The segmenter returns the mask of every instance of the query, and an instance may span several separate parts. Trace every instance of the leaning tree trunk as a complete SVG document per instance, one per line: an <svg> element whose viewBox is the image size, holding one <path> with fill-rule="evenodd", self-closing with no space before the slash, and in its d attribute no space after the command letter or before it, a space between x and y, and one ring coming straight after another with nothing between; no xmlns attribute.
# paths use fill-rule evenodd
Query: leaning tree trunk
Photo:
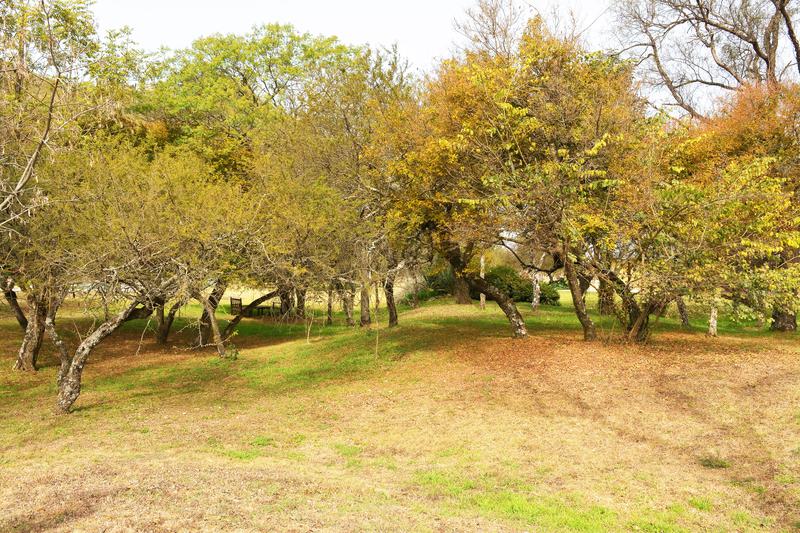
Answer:
<svg viewBox="0 0 800 533"><path fill-rule="evenodd" d="M471 305L472 301L470 295L470 286L467 280L461 272L454 272L454 279L453 294L456 304L461 305Z"/></svg>
<svg viewBox="0 0 800 533"><path fill-rule="evenodd" d="M28 299L30 311L30 318L28 321L24 337L14 367L15 370L28 372L35 372L37 369L37 361L44 336L45 330L45 321L47 316L48 306L44 298L29 294Z"/></svg>
<svg viewBox="0 0 800 533"><path fill-rule="evenodd" d="M497 303L507 317L512 329L512 336L515 338L522 338L527 337L528 333L526 325L524 320L512 298L511 298L504 292L480 277L466 277L469 284L474 290L485 294Z"/></svg>
<svg viewBox="0 0 800 533"><path fill-rule="evenodd" d="M366 327L371 325L370 304L370 289L369 284L364 283L362 286L360 293L360 327Z"/></svg>
<svg viewBox="0 0 800 533"><path fill-rule="evenodd" d="M781 332L793 332L797 331L797 317L795 313L778 309L773 310L771 330Z"/></svg>
<svg viewBox="0 0 800 533"><path fill-rule="evenodd" d="M241 312L232 319L228 324L222 335L225 341L229 340L234 333L239 324L243 318L249 316L253 310L254 310L263 303L272 299L278 295L278 291L274 291L256 299L246 306L242 308Z"/></svg>
<svg viewBox="0 0 800 533"><path fill-rule="evenodd" d="M213 290L207 300L210 307L204 309L200 320L200 324L198 342L199 346L204 346L208 345L213 335L212 326L212 317L216 312L217 308L223 297L227 289L227 282L222 280L218 280L215 285Z"/></svg>
<svg viewBox="0 0 800 533"><path fill-rule="evenodd" d="M676 299L676 303L678 311L679 316L681 321L681 325L684 329L688 329L692 326L690 326L688 310L685 302L683 296L678 296Z"/></svg>
<svg viewBox="0 0 800 533"><path fill-rule="evenodd" d="M115 331L136 312L137 303L133 303L121 313L105 322L98 327L80 343L74 354L70 356L57 335L51 319L47 319L50 334L61 353L61 366L58 377L58 386L59 390L56 411L63 414L69 413L71 409L81 392L81 386L82 372L90 354L97 345Z"/></svg>
<svg viewBox="0 0 800 533"><path fill-rule="evenodd" d="M564 270L572 296L575 311L583 330L585 340L590 341L595 340L597 336L595 326L587 311L584 294L582 290L580 282L573 263L565 253Z"/></svg>
<svg viewBox="0 0 800 533"><path fill-rule="evenodd" d="M12 280L8 280L4 289L4 296L8 304L11 308L20 327L24 330L26 330L28 325L28 321L19 303L17 295L14 289L14 284Z"/></svg>
<svg viewBox="0 0 800 533"><path fill-rule="evenodd" d="M398 315L395 298L394 288L396 273L391 270L387 275L384 285L384 289L387 307L389 315L389 327L396 327L399 323Z"/></svg>

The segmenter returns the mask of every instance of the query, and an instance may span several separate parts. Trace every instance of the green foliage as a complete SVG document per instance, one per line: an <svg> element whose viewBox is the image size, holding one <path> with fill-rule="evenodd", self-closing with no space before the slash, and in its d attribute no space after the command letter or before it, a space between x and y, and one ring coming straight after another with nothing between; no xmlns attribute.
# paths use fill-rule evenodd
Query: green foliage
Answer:
<svg viewBox="0 0 800 533"><path fill-rule="evenodd" d="M486 273L486 279L489 283L502 290L517 302L531 302L533 297L533 285L532 281L510 266L501 265L489 269ZM541 292L540 301L541 305L558 305L560 300L560 295L557 289L550 284L546 283L540 283L540 288ZM479 294L475 291L471 291L471 297L478 300Z"/></svg>

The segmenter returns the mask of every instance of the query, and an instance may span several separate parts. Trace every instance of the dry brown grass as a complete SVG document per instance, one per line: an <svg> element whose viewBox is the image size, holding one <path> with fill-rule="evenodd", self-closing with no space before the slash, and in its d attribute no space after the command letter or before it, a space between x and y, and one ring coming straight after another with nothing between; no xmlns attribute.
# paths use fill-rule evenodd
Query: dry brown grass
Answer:
<svg viewBox="0 0 800 533"><path fill-rule="evenodd" d="M525 531L574 530L707 531L791 530L800 519L800 355L797 338L744 337L709 340L697 334L659 333L649 347L581 342L577 332L537 328L544 317L530 319L536 335L524 341L506 340L501 318L493 311L489 320L476 309L436 306L405 314L402 328L383 335L381 356L371 359L374 336L342 330L306 345L305 340L243 342L240 361L226 362L178 349L158 351L147 345L137 357L138 335L130 330L104 346L87 371L85 391L76 414L59 418L51 415L53 367L32 377L0 373L0 531L174 531L178 530L293 531ZM15 331L9 325L1 345L5 369L10 366ZM709 457L725 468L707 468Z"/></svg>

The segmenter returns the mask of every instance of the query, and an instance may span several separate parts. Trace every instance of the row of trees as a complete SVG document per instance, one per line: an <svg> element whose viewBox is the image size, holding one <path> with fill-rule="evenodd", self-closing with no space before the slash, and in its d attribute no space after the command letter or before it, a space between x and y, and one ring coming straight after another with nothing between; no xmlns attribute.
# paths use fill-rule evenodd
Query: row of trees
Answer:
<svg viewBox="0 0 800 533"><path fill-rule="evenodd" d="M78 0L16 0L0 5L0 80L1 94L0 217L4 293L25 332L16 367L33 371L44 337L52 339L61 356L58 410L68 412L80 393L82 369L95 346L130 319L155 317L157 342L166 343L177 312L194 299L206 310L198 325L197 346L212 346L224 357L246 309L223 329L215 314L227 286L247 286L265 291L250 306L280 297L282 313L302 316L309 296L326 294L341 301L351 326L358 293L363 327L370 323L371 288L382 287L392 327L398 321L393 289L398 275L434 260L446 262L454 272L457 300L469 302L469 290L491 296L508 316L515 338L528 334L513 298L481 276L480 255L493 248L504 247L529 273L564 273L587 341L596 335L584 298L592 283L600 291L606 312L617 314L630 340L647 340L651 318L682 298L726 298L773 317L774 328L794 328L800 278L800 227L797 124L798 88L769 68L756 68L758 51L710 40L707 49L712 58L725 49L724 73L753 53L733 94L702 115L693 103L683 118L650 111L635 61L618 53L588 52L573 32L558 32L503 0L481 0L461 27L468 45L423 81L413 77L396 50L373 50L296 32L291 26L264 25L245 35L214 35L163 58L138 52L125 31L98 37L87 1ZM83 294L96 320L75 348L62 340L56 321L62 301L71 293ZM641 15L673 10L680 23L693 25L681 3L649 0L620 8L631 30L663 31L662 24ZM661 82L677 85L676 104L686 85L667 69L664 37L654 37L643 60L666 73ZM775 4L784 17L770 35L793 35L793 5ZM27 313L19 306L15 285L26 294Z"/></svg>

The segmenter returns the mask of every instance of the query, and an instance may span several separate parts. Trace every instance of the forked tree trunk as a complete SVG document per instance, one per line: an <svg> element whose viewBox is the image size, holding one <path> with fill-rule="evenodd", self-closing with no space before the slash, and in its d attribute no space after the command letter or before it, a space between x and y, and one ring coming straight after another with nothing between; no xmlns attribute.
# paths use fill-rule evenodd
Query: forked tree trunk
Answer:
<svg viewBox="0 0 800 533"><path fill-rule="evenodd" d="M454 279L453 294L456 304L461 305L471 305L472 301L470 296L469 283L464 277L462 273L454 272Z"/></svg>
<svg viewBox="0 0 800 533"><path fill-rule="evenodd" d="M679 316L681 321L681 326L685 329L690 329L689 314L683 296L678 296L676 299L676 303L678 311Z"/></svg>
<svg viewBox="0 0 800 533"><path fill-rule="evenodd" d="M585 341L591 341L595 340L597 336L595 326L587 311L585 301L584 294L573 263L565 253L564 265L564 269L572 297L575 311L583 330Z"/></svg>
<svg viewBox="0 0 800 533"><path fill-rule="evenodd" d="M90 354L96 346L115 331L132 316L138 304L134 303L123 311L97 327L92 333L82 341L74 353L70 356L55 331L52 319L47 320L48 326L51 332L50 334L59 350L61 357L61 365L58 377L58 386L59 390L56 408L56 412L64 414L69 413L73 405L79 396L81 391L82 372Z"/></svg>
<svg viewBox="0 0 800 533"><path fill-rule="evenodd" d="M795 313L777 309L773 310L771 330L781 332L793 332L797 331L797 317Z"/></svg>
<svg viewBox="0 0 800 533"><path fill-rule="evenodd" d="M201 293L197 292L193 295L202 305L205 311L204 315L207 317L211 332L211 340L216 348L219 356L223 358L227 355L224 343L216 316L216 307L212 305L210 297L208 298ZM207 346L204 344L200 346Z"/></svg>
<svg viewBox="0 0 800 533"><path fill-rule="evenodd" d="M17 295L14 289L14 284L12 280L8 280L4 288L4 296L8 304L12 310L18 323L23 330L27 329L28 322L27 318L19 303Z"/></svg>
<svg viewBox="0 0 800 533"><path fill-rule="evenodd" d="M30 312L30 316L14 367L15 370L27 372L35 372L37 369L37 361L44 336L45 328L45 322L47 315L48 307L45 299L30 293L28 299Z"/></svg>
<svg viewBox="0 0 800 533"><path fill-rule="evenodd" d="M209 307L204 309L200 321L200 325L198 343L201 346L207 346L213 337L211 315L215 314L218 306L222 299L227 289L227 282L222 280L218 280L207 300Z"/></svg>
<svg viewBox="0 0 800 533"><path fill-rule="evenodd" d="M396 274L394 271L390 271L387 275L384 285L384 289L389 318L389 327L396 327L399 323L398 315L395 298L394 289Z"/></svg>
<svg viewBox="0 0 800 533"><path fill-rule="evenodd" d="M360 293L360 327L366 327L371 325L370 302L370 289L369 284L364 283L362 286Z"/></svg>

